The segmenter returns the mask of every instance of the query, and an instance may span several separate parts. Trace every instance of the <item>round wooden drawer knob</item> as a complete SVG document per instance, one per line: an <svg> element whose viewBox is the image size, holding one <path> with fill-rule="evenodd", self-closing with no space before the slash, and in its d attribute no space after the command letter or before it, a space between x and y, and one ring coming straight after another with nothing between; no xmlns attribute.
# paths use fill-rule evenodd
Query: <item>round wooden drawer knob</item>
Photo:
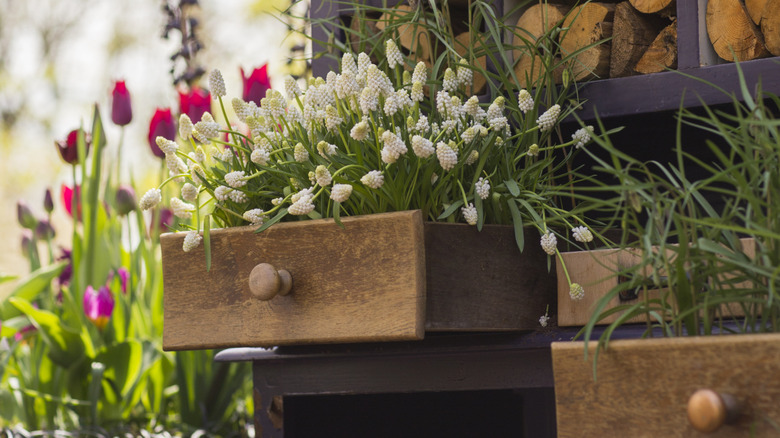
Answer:
<svg viewBox="0 0 780 438"><path fill-rule="evenodd" d="M706 389L699 389L690 398L687 406L688 418L692 426L698 431L706 433L714 432L724 424L734 422L739 415L740 407L736 399L732 395L718 393L712 390Z"/></svg>
<svg viewBox="0 0 780 438"><path fill-rule="evenodd" d="M292 278L290 273L285 270L277 270L273 265L266 263L262 263L255 266L252 270L249 277L249 288L253 295L260 300L266 301L270 300L277 295L286 295L290 292L292 285Z"/></svg>

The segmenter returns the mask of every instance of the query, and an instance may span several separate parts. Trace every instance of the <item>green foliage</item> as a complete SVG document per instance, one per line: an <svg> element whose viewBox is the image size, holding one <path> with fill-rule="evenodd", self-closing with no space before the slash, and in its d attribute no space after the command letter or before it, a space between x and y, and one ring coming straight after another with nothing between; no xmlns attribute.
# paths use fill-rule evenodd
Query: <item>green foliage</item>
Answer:
<svg viewBox="0 0 780 438"><path fill-rule="evenodd" d="M51 261L20 281L9 297L0 304L0 427L21 427L27 430L69 430L111 434L161 428L174 432L200 430L210 434L240 435L241 422L251 408L249 371L246 365L213 364L213 351L200 351L182 355L162 351L162 278L160 254L156 235L146 235L148 226L138 210L123 217L111 208L116 187L102 176L106 141L99 113L96 107L92 127L92 154L87 156L83 131L79 136L79 164L73 167L74 177L80 170L84 199L80 206L83 224L73 223L70 282L55 280L68 265L69 261ZM105 284L115 303L107 325L100 327L87 317L83 308L84 291L88 285L96 289ZM128 277L125 284L120 277L120 268L126 270ZM131 240L127 233L135 233L139 238ZM181 393L177 388L196 388ZM72 211L79 211L74 201Z"/></svg>
<svg viewBox="0 0 780 438"><path fill-rule="evenodd" d="M593 179L591 188L580 187L578 195L603 215L612 227L622 229L620 247L634 250L641 256L637 264L614 273L626 279L599 301L589 323L582 332L586 340L592 339L594 326L605 317L618 313L622 314L599 338L600 347L605 348L613 331L631 317L644 316L647 324L646 337L658 331L664 336L705 335L721 333L764 332L777 331L780 308L778 297L780 267L780 222L776 205L780 195L780 122L773 113L780 103L778 96L763 92L759 85L752 95L748 89L739 65L735 64L740 80L739 94L723 91L731 100L729 107L716 109L703 104L701 112L680 108L678 115L678 137L675 163L640 162L613 145L607 135L595 141L610 157L604 158L593 148L589 152L606 178ZM683 126L699 130L714 161L704 160L680 141ZM623 291L637 289L641 292L664 287L659 299L643 299L605 311L607 304ZM754 238L755 254L741 243L741 238ZM702 176L692 180L689 176L691 167L696 167Z"/></svg>

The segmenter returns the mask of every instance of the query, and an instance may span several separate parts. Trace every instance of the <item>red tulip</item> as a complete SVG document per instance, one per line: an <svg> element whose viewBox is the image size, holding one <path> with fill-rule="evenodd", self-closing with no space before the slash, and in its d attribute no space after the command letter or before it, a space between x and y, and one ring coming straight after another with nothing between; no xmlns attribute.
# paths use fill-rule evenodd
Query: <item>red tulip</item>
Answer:
<svg viewBox="0 0 780 438"><path fill-rule="evenodd" d="M267 64L266 64L259 68L255 68L249 76L245 76L243 68L240 69L241 75L243 79L243 100L246 102L252 101L259 107L261 103L261 99L266 96L266 91L271 88L270 80L267 71Z"/></svg>
<svg viewBox="0 0 780 438"><path fill-rule="evenodd" d="M72 206L74 191L74 189L68 186L63 184L61 187L61 195L63 203L69 215L73 218ZM80 191L80 186L75 186L75 191L77 211L77 216L76 220L80 220L81 214Z"/></svg>
<svg viewBox="0 0 780 438"><path fill-rule="evenodd" d="M64 140L55 141L55 145L57 146L61 156L64 161L70 164L78 164L78 150L77 146L78 130L72 130L68 135L66 139ZM85 132L85 152L88 153L90 145L91 139L89 134Z"/></svg>
<svg viewBox="0 0 780 438"><path fill-rule="evenodd" d="M179 89L180 107L180 114L187 114L194 124L201 120L203 113L211 111L211 96L209 92L203 89L194 86L188 93L184 93Z"/></svg>
<svg viewBox="0 0 780 438"><path fill-rule="evenodd" d="M112 93L112 113L111 115L113 123L120 126L124 126L130 123L132 119L132 113L131 98L124 81L116 81Z"/></svg>
<svg viewBox="0 0 780 438"><path fill-rule="evenodd" d="M150 147L155 156L162 158L166 157L164 153L156 143L156 137L161 136L172 141L175 140L176 132L176 128L170 108L157 108L157 109L151 120L148 135L148 139Z"/></svg>
<svg viewBox="0 0 780 438"><path fill-rule="evenodd" d="M98 328L102 330L108 322L113 312L115 302L110 290L107 286L103 286L96 292L92 286L87 286L84 294L83 303L84 311L87 318L95 324Z"/></svg>

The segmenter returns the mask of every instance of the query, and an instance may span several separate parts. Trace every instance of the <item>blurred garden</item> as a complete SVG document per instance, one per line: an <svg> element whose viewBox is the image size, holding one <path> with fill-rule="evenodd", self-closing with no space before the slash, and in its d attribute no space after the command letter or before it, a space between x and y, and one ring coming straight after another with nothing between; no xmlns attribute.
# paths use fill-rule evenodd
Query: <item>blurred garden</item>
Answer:
<svg viewBox="0 0 780 438"><path fill-rule="evenodd" d="M236 364L214 364L211 351L162 352L162 274L157 236L177 224L170 209L144 213L137 208L136 188L156 185L168 176L163 155L154 141L158 135L174 137L179 113L190 114L196 121L212 104L204 71L219 67L245 100L261 99L277 77L305 72L306 62L291 59L302 56L302 38L287 31L294 25L279 14L291 6L290 1L244 0L204 2L193 0L158 1L39 0L20 2L0 1L0 146L4 155L0 221L7 231L0 254L0 428L6 436L27 436L41 430L77 431L91 437L128 434L189 434L245 435L251 432L251 384L247 367Z"/></svg>

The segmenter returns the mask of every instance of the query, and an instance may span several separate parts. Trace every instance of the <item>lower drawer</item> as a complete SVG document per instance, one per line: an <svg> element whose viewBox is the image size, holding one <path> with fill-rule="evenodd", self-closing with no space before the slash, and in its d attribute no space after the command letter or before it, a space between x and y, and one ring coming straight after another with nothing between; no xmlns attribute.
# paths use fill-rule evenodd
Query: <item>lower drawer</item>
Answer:
<svg viewBox="0 0 780 438"><path fill-rule="evenodd" d="M780 437L780 334L756 334L662 339L618 340L610 342L607 351L600 351L595 382L592 359L596 344L591 342L589 360L584 360L584 342L560 342L551 344L555 384L558 437L750 437ZM698 431L693 424L716 426L720 419L729 421L707 434ZM709 398L705 393L693 394L702 389L710 389ZM735 404L737 409L726 409Z"/></svg>

